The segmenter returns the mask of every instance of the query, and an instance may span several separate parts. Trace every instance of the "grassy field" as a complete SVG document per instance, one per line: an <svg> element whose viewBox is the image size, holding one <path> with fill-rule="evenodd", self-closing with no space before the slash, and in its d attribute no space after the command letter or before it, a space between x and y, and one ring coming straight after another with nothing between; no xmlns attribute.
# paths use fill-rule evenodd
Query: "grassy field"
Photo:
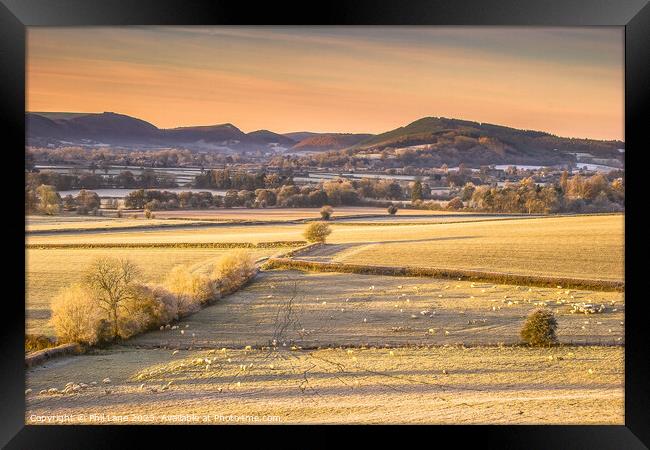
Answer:
<svg viewBox="0 0 650 450"><path fill-rule="evenodd" d="M419 226L405 227L399 236L393 235L389 229L385 234L385 240L373 242L372 237L363 242L329 246L314 252L303 258L319 261L333 261L373 265L457 268L511 273L613 280L622 280L624 276L624 222L622 216L570 217L446 224L431 227ZM346 234L340 227L332 235L331 242L341 241L339 233ZM369 237L374 235L372 227L367 227Z"/></svg>
<svg viewBox="0 0 650 450"><path fill-rule="evenodd" d="M344 349L326 349L310 351L233 350L183 351L173 354L171 350L114 347L110 350L55 360L27 372L27 386L33 391L26 396L26 424L39 423L58 414L67 414L71 423L202 423L237 423L222 418L232 415L247 423L255 415L261 423L343 423L520 424L624 424L624 350L617 347L561 347L549 349L533 349L517 347L463 348L454 347L357 349L350 353ZM68 382L89 384L75 394L39 393L52 387L61 391ZM101 383L105 377L110 377L111 384Z"/></svg>
<svg viewBox="0 0 650 450"><path fill-rule="evenodd" d="M182 320L179 330L158 330L133 338L127 345L148 347L167 346L173 348L205 347L209 348L257 346L270 345L275 338L277 345L297 346L308 348L322 346L442 345L447 344L481 345L516 344L520 342L519 331L527 315L542 302L557 313L558 335L562 343L599 344L622 344L624 337L624 317L625 305L623 293L535 288L410 277L399 278L384 276L329 273L306 273L294 271L267 271L259 274L254 283L214 305ZM572 302L589 302L606 305L605 313L586 316L570 313Z"/></svg>
<svg viewBox="0 0 650 450"><path fill-rule="evenodd" d="M198 423L205 415L209 423L224 423L222 415L272 417L272 423L419 423L622 424L624 420L624 360L625 292L525 286L428 278L273 270L261 272L251 284L175 324L180 328L151 331L115 346L78 356L63 357L27 371L26 423L39 423L39 416L68 415L74 423L179 423ZM364 219L362 223L333 223L327 246L317 247L296 258L372 265L441 267L612 280L623 280L624 215L486 220L480 217L431 215L439 223L387 224L385 218ZM103 249L27 249L26 302L28 332L48 334L49 303L58 290L80 279L82 270L97 255L128 257L140 264L147 281L158 282L178 263L203 271L228 250L196 248L107 248ZM305 224L244 225L230 224L207 227L74 232L26 236L28 244L269 242L301 240ZM551 309L557 317L560 346L540 350L520 345L519 331L529 313L540 306ZM572 313L572 303L603 305L603 312L589 315ZM60 391L68 382L88 384L73 393L41 392L54 387ZM251 249L255 257L276 255L289 249Z"/></svg>
<svg viewBox="0 0 650 450"><path fill-rule="evenodd" d="M602 215L604 216L526 218L510 220L412 225L334 224L328 242L336 244L304 258L325 261L330 260L363 264L429 266L551 275L619 280L623 278L624 258L624 215ZM81 243L98 242L111 243L134 242L253 242L301 240L305 226L300 224L280 225L225 225L194 229L190 227L184 229L60 234L56 235L28 236L26 241L31 244L54 243Z"/></svg>
<svg viewBox="0 0 650 450"><path fill-rule="evenodd" d="M62 288L81 280L84 268L95 258L101 256L108 256L131 259L139 265L142 270L144 280L148 282L160 282L174 266L183 264L198 268L209 265L229 250L223 249L49 249L45 250L31 249L26 251L26 289L25 294L26 316L26 329L28 333L35 333L53 335L53 330L48 323L50 316L50 301ZM280 248L274 249L256 249L248 250L257 258L271 255L287 250Z"/></svg>
<svg viewBox="0 0 650 450"><path fill-rule="evenodd" d="M116 218L85 216L27 216L25 230L31 232L67 232L79 230L90 230L94 231L105 230L110 230L113 228L130 228L153 227L186 225L198 222L194 221L167 219L145 219L142 217L138 219L130 218Z"/></svg>

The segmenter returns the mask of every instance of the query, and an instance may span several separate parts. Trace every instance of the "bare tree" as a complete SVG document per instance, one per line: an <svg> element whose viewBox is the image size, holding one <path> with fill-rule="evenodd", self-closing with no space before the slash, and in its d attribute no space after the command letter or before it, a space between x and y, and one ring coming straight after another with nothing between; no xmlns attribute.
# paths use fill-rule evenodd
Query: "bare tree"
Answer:
<svg viewBox="0 0 650 450"><path fill-rule="evenodd" d="M140 273L139 268L133 263L126 259L121 259L106 257L102 257L95 260L88 268L85 275L85 281L88 288L92 290L99 307L103 309L108 315L110 324L112 325L113 338L117 338L119 334L119 314L120 308L126 300L132 299L133 293L133 288L136 280Z"/></svg>

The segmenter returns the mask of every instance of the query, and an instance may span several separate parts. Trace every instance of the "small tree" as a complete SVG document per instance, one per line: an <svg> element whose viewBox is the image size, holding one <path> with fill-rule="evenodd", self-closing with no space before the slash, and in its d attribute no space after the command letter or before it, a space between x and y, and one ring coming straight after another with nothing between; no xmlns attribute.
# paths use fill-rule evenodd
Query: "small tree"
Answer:
<svg viewBox="0 0 650 450"><path fill-rule="evenodd" d="M86 271L84 280L98 306L105 311L112 329L112 337L116 339L119 335L119 323L124 303L133 297L133 288L141 270L129 260L106 257L101 257L92 262Z"/></svg>
<svg viewBox="0 0 650 450"><path fill-rule="evenodd" d="M529 315L520 333L521 338L527 343L532 346L548 346L557 343L556 331L557 327L557 322L552 312L546 309L537 309Z"/></svg>
<svg viewBox="0 0 650 450"><path fill-rule="evenodd" d="M42 185L37 188L37 193L39 200L39 210L43 213L49 215L54 215L59 213L60 209L61 199L58 193L52 186L48 185Z"/></svg>
<svg viewBox="0 0 650 450"><path fill-rule="evenodd" d="M81 285L77 284L73 284L59 293L53 300L52 305L52 317L51 322L55 330L59 343L76 342L93 345L100 339L100 333L102 321L104 314L92 297L91 293Z"/></svg>
<svg viewBox="0 0 650 450"><path fill-rule="evenodd" d="M398 207L396 205L392 204L387 208L387 212L391 215L395 215L397 212L398 211Z"/></svg>
<svg viewBox="0 0 650 450"><path fill-rule="evenodd" d="M418 200L422 200L423 198L423 189L421 181L417 180L413 183L413 185L411 195L411 200L414 202Z"/></svg>
<svg viewBox="0 0 650 450"><path fill-rule="evenodd" d="M310 242L316 242L325 243L327 236L331 235L331 230L328 224L323 222L311 222L307 227L304 233L305 238Z"/></svg>
<svg viewBox="0 0 650 450"><path fill-rule="evenodd" d="M332 207L328 205L324 205L320 210L320 214L323 220L329 220L334 211Z"/></svg>

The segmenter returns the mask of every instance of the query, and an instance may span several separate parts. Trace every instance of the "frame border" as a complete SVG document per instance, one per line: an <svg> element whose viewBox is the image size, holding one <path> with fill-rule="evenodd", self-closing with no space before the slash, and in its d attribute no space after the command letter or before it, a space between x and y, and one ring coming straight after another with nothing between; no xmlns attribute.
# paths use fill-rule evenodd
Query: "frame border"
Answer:
<svg viewBox="0 0 650 450"><path fill-rule="evenodd" d="M23 165L19 150L25 146L25 73L26 27L37 26L210 25L306 25L448 25L517 26L625 26L625 125L626 157L627 186L625 222L626 292L634 299L626 305L625 395L625 426L450 426L416 427L431 437L466 441L467 437L509 448L648 448L650 444L650 391L647 386L650 378L650 359L646 348L648 328L641 295L637 303L634 293L641 287L634 277L632 260L640 254L639 246L628 245L637 234L634 228L642 223L640 209L629 209L630 201L643 189L635 172L641 169L641 153L646 142L642 118L649 116L650 82L650 5L647 0L551 0L541 1L493 0L475 1L411 0L407 3L390 0L331 1L312 6L292 1L274 3L196 0L141 0L134 4L125 0L0 0L0 90L4 105L0 110L0 119L4 125L4 136L12 144L4 146L13 166ZM116 430L114 426L25 426L24 421L24 304L15 300L24 297L24 220L16 214L15 239L6 240L13 246L23 266L11 265L16 280L22 278L22 285L14 282L15 295L5 295L7 319L0 329L0 356L2 363L0 390L0 444L9 448L87 448L91 442L93 448L114 447L135 437L168 438L168 426L123 426ZM217 430L221 436L235 438L233 427L186 426L173 428L185 442ZM402 439L400 429L389 426L373 427L372 436L383 440ZM284 430L278 427L256 428L269 439L283 439ZM318 443L340 445L340 435L328 432ZM24 209L18 195L13 198L12 211ZM293 426L293 430L311 432L315 427ZM338 432L351 428L335 426ZM20 178L18 169L10 177Z"/></svg>

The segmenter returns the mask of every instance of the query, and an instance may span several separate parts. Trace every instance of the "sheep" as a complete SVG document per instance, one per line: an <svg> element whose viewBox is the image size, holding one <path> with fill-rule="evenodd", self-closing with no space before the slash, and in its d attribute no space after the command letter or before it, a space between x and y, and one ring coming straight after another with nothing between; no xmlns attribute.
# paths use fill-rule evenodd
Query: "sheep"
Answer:
<svg viewBox="0 0 650 450"><path fill-rule="evenodd" d="M110 384L111 383L111 379L107 377L108 378L104 378L102 381L102 383L106 384Z"/></svg>

